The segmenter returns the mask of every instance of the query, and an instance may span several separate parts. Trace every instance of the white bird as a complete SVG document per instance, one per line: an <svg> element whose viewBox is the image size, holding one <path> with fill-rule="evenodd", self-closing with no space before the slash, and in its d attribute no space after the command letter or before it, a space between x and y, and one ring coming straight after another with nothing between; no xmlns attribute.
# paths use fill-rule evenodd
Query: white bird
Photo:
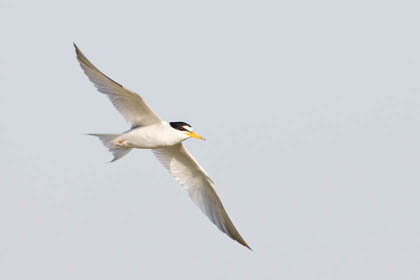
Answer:
<svg viewBox="0 0 420 280"><path fill-rule="evenodd" d="M131 130L120 134L89 134L98 137L114 156L111 162L120 159L134 148L143 149L151 149L160 162L166 167L179 183L183 185L188 192L191 199L211 221L223 232L236 241L250 249L233 224L226 212L221 201L215 191L213 181L182 144L184 140L191 138L205 139L193 131L192 127L184 122L167 122L160 119L145 102L142 97L109 78L93 65L84 55L74 43L78 62L89 79L99 91L107 96L114 106L131 125Z"/></svg>

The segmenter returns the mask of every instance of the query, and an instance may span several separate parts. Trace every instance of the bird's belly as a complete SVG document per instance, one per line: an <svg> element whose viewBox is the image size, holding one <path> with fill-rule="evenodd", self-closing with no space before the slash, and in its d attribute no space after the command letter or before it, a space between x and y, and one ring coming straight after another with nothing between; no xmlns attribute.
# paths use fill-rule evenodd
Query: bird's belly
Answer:
<svg viewBox="0 0 420 280"><path fill-rule="evenodd" d="M146 129L136 129L131 131L130 131L125 134L121 137L122 139L122 144L127 147L132 148L147 149L160 148L169 146L174 145L180 142L178 139L174 139L166 134L164 133L160 133L156 130L150 131Z"/></svg>
<svg viewBox="0 0 420 280"><path fill-rule="evenodd" d="M159 148L171 145L165 141L163 141L160 139L144 137L130 137L124 141L124 143L127 147L131 148L148 149Z"/></svg>

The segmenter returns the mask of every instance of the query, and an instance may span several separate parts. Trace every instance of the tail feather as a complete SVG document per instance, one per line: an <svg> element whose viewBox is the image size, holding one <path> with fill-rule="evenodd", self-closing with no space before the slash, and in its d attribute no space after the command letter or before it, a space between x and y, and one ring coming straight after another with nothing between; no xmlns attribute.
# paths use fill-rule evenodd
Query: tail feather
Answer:
<svg viewBox="0 0 420 280"><path fill-rule="evenodd" d="M131 151L131 148L126 148L120 147L115 145L114 140L115 140L122 134L87 134L89 135L98 137L109 151L112 152L114 157L110 162L113 162L121 158Z"/></svg>

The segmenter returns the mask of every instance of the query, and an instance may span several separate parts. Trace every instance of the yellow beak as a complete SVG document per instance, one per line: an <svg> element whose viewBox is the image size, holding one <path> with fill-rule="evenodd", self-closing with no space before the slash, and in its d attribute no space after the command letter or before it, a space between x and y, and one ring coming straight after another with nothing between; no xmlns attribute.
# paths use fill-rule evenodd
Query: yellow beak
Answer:
<svg viewBox="0 0 420 280"><path fill-rule="evenodd" d="M188 136L202 140L206 140L206 139L194 132L190 132L185 134L188 135Z"/></svg>

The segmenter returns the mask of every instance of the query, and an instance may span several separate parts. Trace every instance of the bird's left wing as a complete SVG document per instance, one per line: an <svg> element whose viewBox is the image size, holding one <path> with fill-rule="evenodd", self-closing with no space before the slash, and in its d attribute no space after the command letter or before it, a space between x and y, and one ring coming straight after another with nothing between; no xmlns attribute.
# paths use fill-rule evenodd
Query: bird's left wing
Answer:
<svg viewBox="0 0 420 280"><path fill-rule="evenodd" d="M205 171L186 149L182 143L176 145L152 150L161 163L165 166L176 179L181 184L185 187L188 192L191 199L212 222L223 232L236 241L250 249L251 249L240 235L227 214L219 198L214 189L214 183Z"/></svg>
<svg viewBox="0 0 420 280"><path fill-rule="evenodd" d="M152 110L139 95L127 89L107 76L103 73L91 63L75 44L74 45L78 61L79 61L81 67L90 80L100 92L106 94L116 109L122 114L125 119L131 123L133 127L149 125L160 122L161 120L157 114L152 111Z"/></svg>

